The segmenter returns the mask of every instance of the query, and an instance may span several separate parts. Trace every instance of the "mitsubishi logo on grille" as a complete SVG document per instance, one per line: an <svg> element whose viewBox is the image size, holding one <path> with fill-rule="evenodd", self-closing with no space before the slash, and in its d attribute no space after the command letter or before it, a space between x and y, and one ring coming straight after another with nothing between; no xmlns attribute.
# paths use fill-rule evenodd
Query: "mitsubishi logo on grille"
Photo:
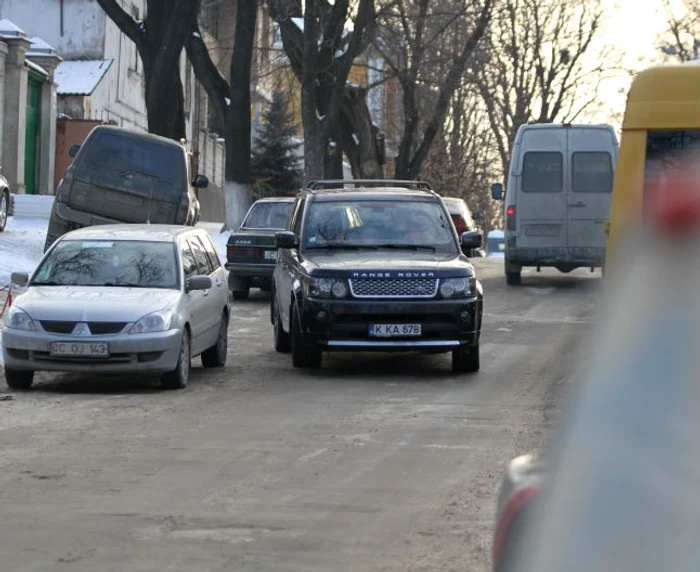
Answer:
<svg viewBox="0 0 700 572"><path fill-rule="evenodd" d="M91 332L89 327L87 323L77 323L72 332L72 335L79 336L90 336Z"/></svg>

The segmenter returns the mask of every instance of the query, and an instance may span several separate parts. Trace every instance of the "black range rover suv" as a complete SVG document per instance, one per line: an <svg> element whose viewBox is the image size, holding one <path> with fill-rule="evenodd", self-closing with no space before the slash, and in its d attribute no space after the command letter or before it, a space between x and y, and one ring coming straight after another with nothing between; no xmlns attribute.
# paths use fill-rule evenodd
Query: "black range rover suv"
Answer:
<svg viewBox="0 0 700 572"><path fill-rule="evenodd" d="M483 290L465 253L481 247L482 239L479 232L468 232L459 237L444 202L426 183L399 181L336 181L312 182L296 199L287 230L276 233L279 254L273 276L271 314L277 352L291 352L294 367L319 367L323 351L416 351L428 353L452 352L453 372L473 372L479 370L479 349L483 304Z"/></svg>

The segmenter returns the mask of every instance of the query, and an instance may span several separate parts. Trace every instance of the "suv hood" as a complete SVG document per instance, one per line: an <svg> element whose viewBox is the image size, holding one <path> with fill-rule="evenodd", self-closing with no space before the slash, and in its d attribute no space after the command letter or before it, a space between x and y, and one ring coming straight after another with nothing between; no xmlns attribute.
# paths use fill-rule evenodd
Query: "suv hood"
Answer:
<svg viewBox="0 0 700 572"><path fill-rule="evenodd" d="M434 273L436 277L445 276L474 275L474 270L467 258L463 255L433 253L425 251L379 250L381 251L363 250L353 251L324 250L317 252L313 251L305 253L303 262L309 275L347 276L356 272L387 273L399 272Z"/></svg>

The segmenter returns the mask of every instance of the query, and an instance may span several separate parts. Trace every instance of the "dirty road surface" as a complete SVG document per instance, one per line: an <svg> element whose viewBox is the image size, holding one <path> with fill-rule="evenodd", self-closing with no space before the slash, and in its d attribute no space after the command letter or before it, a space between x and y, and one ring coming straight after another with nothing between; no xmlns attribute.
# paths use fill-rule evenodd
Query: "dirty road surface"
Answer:
<svg viewBox="0 0 700 572"><path fill-rule="evenodd" d="M600 285L600 275L579 271L566 275L550 271L524 273L523 287L506 287L500 261L477 260L476 265L486 293L481 372L457 377L450 372L450 356L325 355L323 369L312 373L292 370L290 356L273 352L268 296L256 293L251 300L233 305L228 368L214 372L196 368L186 391L163 392L147 380L41 374L31 393L9 393L0 375L0 445L0 551L3 571L204 571L236 570L325 571L488 570L495 498L503 466L512 456L541 447L559 407L559 387L565 388L582 335L586 333Z"/></svg>

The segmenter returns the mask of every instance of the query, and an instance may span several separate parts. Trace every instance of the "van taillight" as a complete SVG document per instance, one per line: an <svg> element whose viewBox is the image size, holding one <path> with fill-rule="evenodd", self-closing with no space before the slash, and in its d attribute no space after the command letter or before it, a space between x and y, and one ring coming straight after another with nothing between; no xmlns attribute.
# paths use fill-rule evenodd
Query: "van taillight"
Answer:
<svg viewBox="0 0 700 572"><path fill-rule="evenodd" d="M516 231L516 210L514 205L507 206L506 215L506 229L510 231Z"/></svg>
<svg viewBox="0 0 700 572"><path fill-rule="evenodd" d="M60 182L57 188L55 200L59 202L67 202L69 198L72 184L73 182L73 176L71 172L66 172Z"/></svg>

